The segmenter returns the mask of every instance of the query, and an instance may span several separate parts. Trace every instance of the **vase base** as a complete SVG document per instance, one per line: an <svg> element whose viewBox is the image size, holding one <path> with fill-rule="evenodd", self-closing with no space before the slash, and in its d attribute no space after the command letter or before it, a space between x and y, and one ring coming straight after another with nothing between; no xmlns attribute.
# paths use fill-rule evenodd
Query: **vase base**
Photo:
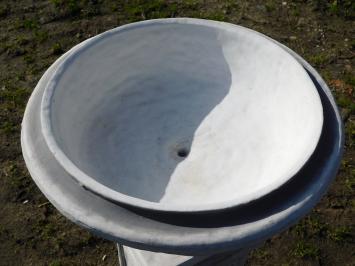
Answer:
<svg viewBox="0 0 355 266"><path fill-rule="evenodd" d="M236 251L226 253L218 254L213 254L206 256L189 256L170 254L141 250L128 247L117 244L119 261L119 266L158 266L162 265L167 266L197 266L201 265L208 266L213 266L217 265L224 266L228 266L232 265L236 266L240 266L244 265L247 259L250 249L244 249Z"/></svg>

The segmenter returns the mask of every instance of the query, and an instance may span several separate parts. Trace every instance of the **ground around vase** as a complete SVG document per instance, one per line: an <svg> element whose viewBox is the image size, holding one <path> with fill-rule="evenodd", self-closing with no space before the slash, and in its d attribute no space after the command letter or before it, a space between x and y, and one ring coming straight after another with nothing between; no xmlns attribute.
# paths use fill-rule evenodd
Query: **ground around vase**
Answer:
<svg viewBox="0 0 355 266"><path fill-rule="evenodd" d="M350 1L327 1L323 0L309 1L242 1L190 0L114 1L92 0L8 1L0 0L0 265L117 265L117 250L113 243L94 236L66 219L48 202L35 185L26 169L21 153L20 138L21 122L26 103L34 87L46 69L62 54L76 44L103 31L131 22L154 18L177 17L193 17L224 21L245 26L263 33L288 46L302 56L318 70L332 90L342 115L345 126L346 147L340 170L331 188L311 213L290 229L268 240L249 255L247 265L355 265L355 142L355 4Z"/></svg>

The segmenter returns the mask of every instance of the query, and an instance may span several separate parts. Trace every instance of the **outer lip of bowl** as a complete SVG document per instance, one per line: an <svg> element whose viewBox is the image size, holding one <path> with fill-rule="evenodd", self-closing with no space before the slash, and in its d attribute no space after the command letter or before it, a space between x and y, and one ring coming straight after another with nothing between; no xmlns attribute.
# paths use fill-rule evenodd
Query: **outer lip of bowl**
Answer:
<svg viewBox="0 0 355 266"><path fill-rule="evenodd" d="M40 113L40 117L43 137L50 151L59 163L73 179L86 189L99 196L116 204L149 211L177 213L204 213L208 212L221 211L238 206L244 205L248 203L256 200L274 191L292 179L292 178L300 169L292 175L281 179L261 189L255 191L247 197L234 199L235 200L205 205L196 205L180 207L169 204L151 202L123 194L112 189L98 182L78 168L65 154L57 143L52 132L50 115L51 105L51 98L55 89L55 85L61 73L65 70L65 66L71 62L82 51L101 38L120 32L149 25L156 24L174 23L199 25L229 28L238 28L265 38L270 41L274 40L262 34L250 29L228 23L208 20L187 18L172 18L170 19L160 19L150 20L128 24L105 32L91 38L71 49L72 53L59 65L52 75L50 81L46 84L41 104ZM319 135L312 151L305 160L306 163L313 153L319 141L321 129Z"/></svg>
<svg viewBox="0 0 355 266"><path fill-rule="evenodd" d="M275 201L275 205L266 218L246 224L237 223L232 226L224 226L220 228L200 228L173 226L167 224L156 222L133 213L117 205L105 212L102 210L110 207L110 203L101 198L90 195L73 182L62 168L57 172L59 166L48 150L48 158L37 151L48 149L42 138L39 122L33 120L38 118L39 108L36 102L35 97L41 97L45 80L49 77L49 71L46 77L41 79L30 99L25 111L21 134L21 145L26 163L35 182L55 207L72 221L105 238L131 247L153 251L185 255L203 255L215 252L221 252L235 250L240 247L245 248L252 243L257 243L286 228L294 223L308 212L319 200L333 179L338 169L343 151L344 139L344 131L342 121L334 100L328 87L319 75L307 62L294 52L281 44L273 41L294 56L311 73L330 106L336 128L334 128L335 136L330 154L326 155L325 163L327 167L318 167L317 173L312 182L295 194L292 188L286 201ZM59 178L61 173L67 177L69 184ZM47 172L54 165L58 165L55 169L55 174ZM81 199L83 195L90 199L86 202ZM92 209L92 203L97 207L96 211ZM262 205L261 211L265 211L266 206Z"/></svg>

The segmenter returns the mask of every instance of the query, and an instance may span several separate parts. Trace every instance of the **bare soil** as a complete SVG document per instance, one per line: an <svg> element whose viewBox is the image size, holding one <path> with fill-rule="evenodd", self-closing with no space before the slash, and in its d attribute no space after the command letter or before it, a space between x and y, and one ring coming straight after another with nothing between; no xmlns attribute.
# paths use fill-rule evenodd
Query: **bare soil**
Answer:
<svg viewBox="0 0 355 266"><path fill-rule="evenodd" d="M26 103L34 87L46 69L63 53L79 42L104 31L131 22L154 18L173 17L195 17L225 21L245 26L263 33L290 47L315 66L330 86L340 108L345 125L346 139L346 148L340 171L328 192L310 214L293 227L269 240L250 254L247 265L355 265L355 233L354 228L355 214L355 148L355 91L355 5L354 1L328 1L324 0L308 1L277 1L273 0L259 1L206 0L164 1L160 0L142 1L115 1L93 0L10 1L0 0L0 265L118 265L114 243L94 236L65 218L51 205L37 188L26 169L21 153L20 140L20 126Z"/></svg>

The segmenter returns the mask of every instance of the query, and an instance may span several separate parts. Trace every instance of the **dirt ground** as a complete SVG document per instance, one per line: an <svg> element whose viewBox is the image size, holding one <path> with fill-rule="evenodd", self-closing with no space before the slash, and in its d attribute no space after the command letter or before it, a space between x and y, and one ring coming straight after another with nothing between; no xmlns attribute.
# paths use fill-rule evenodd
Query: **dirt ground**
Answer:
<svg viewBox="0 0 355 266"><path fill-rule="evenodd" d="M230 22L248 27L268 35L293 49L315 66L330 86L340 108L345 125L346 139L346 149L339 174L326 195L310 214L290 229L270 239L261 247L250 254L247 265L355 265L355 234L354 230L355 212L355 159L354 139L355 133L355 37L355 2L351 0L345 1L277 1L273 0L259 1L221 1L205 0L168 1L156 0L146 1L62 0L40 1L0 1L0 265L117 265L116 249L113 243L94 236L68 220L52 207L37 188L27 171L21 154L20 139L20 126L26 103L33 89L43 73L61 54L85 39L117 26L146 19L169 17L188 17L205 18Z"/></svg>

